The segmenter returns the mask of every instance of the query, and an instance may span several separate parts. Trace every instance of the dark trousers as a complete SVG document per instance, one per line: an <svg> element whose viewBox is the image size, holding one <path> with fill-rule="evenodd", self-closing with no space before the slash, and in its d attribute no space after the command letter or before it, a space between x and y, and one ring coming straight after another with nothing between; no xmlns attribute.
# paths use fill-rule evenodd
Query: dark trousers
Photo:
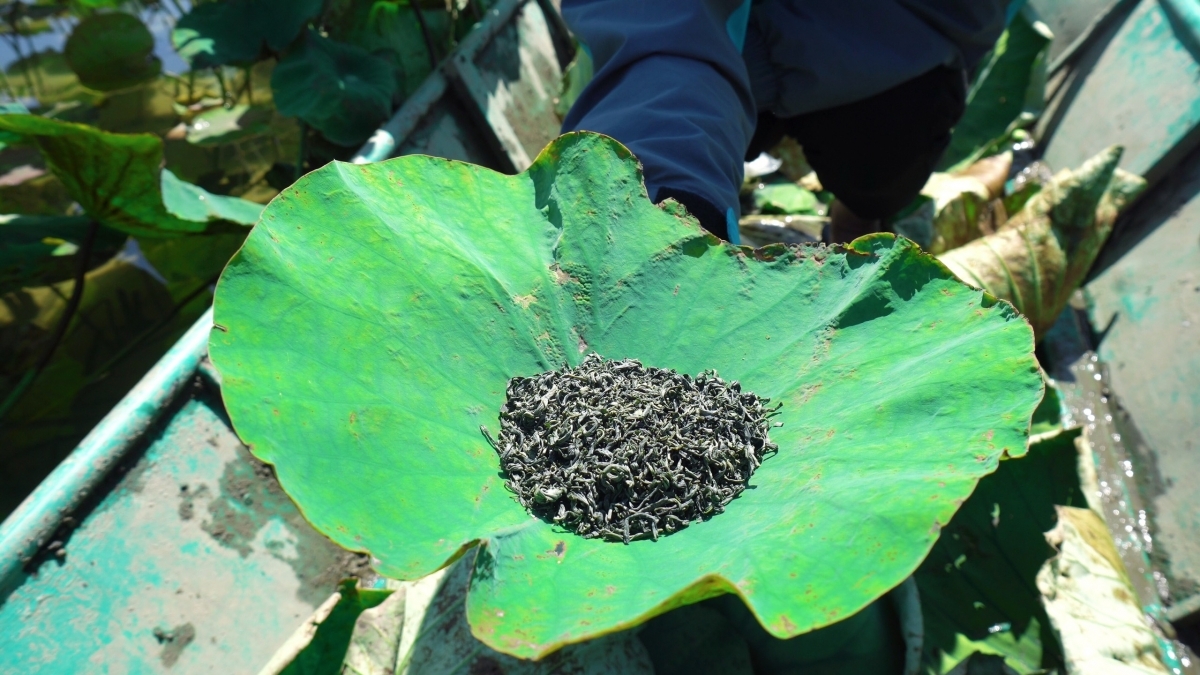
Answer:
<svg viewBox="0 0 1200 675"><path fill-rule="evenodd" d="M830 191L857 216L870 219L883 219L895 214L918 195L950 141L950 132L964 112L966 87L964 72L960 68L938 67L897 86L863 100L790 118L778 118L770 113L760 113L754 135L746 154L747 161L771 148L785 135L793 137L803 148L806 157L825 189Z"/></svg>

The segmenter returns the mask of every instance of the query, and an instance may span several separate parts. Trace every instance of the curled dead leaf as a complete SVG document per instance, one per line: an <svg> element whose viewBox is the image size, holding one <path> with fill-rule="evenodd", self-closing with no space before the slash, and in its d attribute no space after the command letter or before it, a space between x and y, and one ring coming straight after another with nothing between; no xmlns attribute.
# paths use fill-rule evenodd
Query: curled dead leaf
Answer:
<svg viewBox="0 0 1200 675"><path fill-rule="evenodd" d="M1071 294L1081 283L1111 231L1118 214L1144 190L1146 183L1139 177L1116 168L1123 148L1112 146L1086 162L1078 170L1062 170L1015 215L994 233L941 255L940 260L963 281L1013 303L1028 318L1039 339L1063 310Z"/></svg>

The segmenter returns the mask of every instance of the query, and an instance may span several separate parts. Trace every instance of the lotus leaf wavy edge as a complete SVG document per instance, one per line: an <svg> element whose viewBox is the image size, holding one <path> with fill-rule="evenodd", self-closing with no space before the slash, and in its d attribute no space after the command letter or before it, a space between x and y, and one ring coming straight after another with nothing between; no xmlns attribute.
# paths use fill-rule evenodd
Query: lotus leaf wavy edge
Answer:
<svg viewBox="0 0 1200 675"><path fill-rule="evenodd" d="M415 579L447 565L478 545L466 607L473 634L496 650L535 659L568 644L631 627L675 607L726 592L737 593L769 632L785 639L849 617L911 575L975 484L1004 458L1024 454L1030 419L1043 391L1030 326L1011 306L957 281L944 266L903 238L876 234L843 247L735 247L710 236L674 202L656 206L647 199L640 166L627 148L600 134L573 133L553 141L526 172L511 177L461 162L412 155L369 165L331 164L306 176L272 202L218 283L211 348L233 425L257 457L274 465L280 482L315 527L346 548L371 552L377 572L396 579ZM478 431L482 423L495 432L506 380L578 362L589 351L693 374L710 368L784 404L771 439L781 447L722 514L664 538L625 545L584 539L529 516L505 490L497 456Z"/></svg>

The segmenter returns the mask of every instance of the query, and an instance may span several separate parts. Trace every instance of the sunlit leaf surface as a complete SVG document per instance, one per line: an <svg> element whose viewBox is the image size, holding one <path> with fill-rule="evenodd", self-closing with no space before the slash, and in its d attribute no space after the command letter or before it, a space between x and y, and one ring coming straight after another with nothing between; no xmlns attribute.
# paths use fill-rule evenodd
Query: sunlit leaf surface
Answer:
<svg viewBox="0 0 1200 675"><path fill-rule="evenodd" d="M742 249L717 241L673 203L651 205L635 157L610 138L586 133L563 136L548 147L525 173L509 177L477 166L414 155L371 165L332 164L311 173L274 200L219 282L211 350L235 428L261 459L275 464L281 482L315 526L346 547L370 551L384 575L410 580L437 570L476 542L479 546L466 608L474 635L496 649L526 658L639 623L666 610L721 593L737 593L772 635L791 637L851 616L911 574L980 477L994 470L1001 456L1024 454L1031 413L1042 396L1030 327L1011 307L963 284L909 241L882 234L856 241L852 248ZM530 516L506 491L497 456L478 431L481 423L496 431L507 379L579 362L590 351L695 375L708 368L784 405L771 438L780 446L723 514L659 540L623 544L586 540Z"/></svg>

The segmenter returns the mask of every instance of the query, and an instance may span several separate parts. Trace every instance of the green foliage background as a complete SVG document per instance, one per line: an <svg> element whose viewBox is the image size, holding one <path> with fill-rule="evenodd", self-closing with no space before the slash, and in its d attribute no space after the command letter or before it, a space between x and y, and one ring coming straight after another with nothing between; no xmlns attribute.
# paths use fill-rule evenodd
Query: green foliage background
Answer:
<svg viewBox="0 0 1200 675"><path fill-rule="evenodd" d="M404 100L488 8L487 0L456 4L397 0L200 0L188 12L171 0L40 0L33 4L0 1L0 36L18 57L0 73L0 96L8 99L0 113L0 413L0 517L8 513L111 407L211 302L211 286L266 202L299 176L334 159L346 159ZM172 43L188 68L181 72L164 72L145 19L175 24ZM66 36L63 51L34 49L30 38L54 31Z"/></svg>

